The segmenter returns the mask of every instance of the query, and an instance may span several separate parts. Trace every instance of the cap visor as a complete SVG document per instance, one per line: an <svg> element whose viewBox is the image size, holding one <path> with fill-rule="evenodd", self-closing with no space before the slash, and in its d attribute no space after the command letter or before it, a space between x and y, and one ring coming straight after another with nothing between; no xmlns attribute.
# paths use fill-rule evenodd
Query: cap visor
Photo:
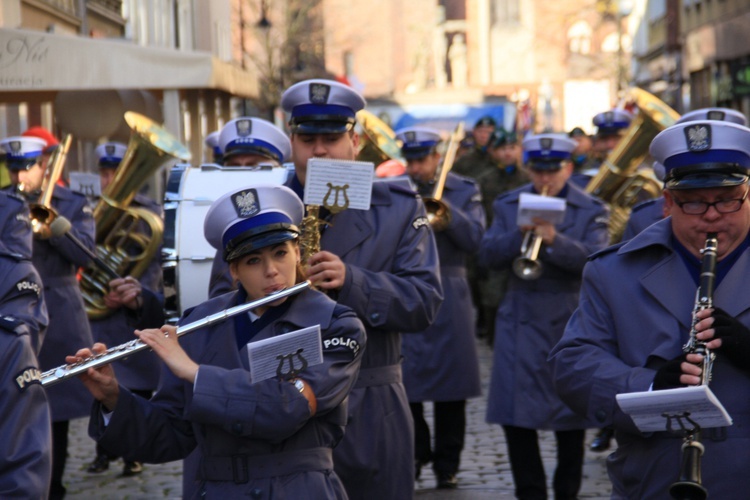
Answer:
<svg viewBox="0 0 750 500"><path fill-rule="evenodd" d="M297 231L287 229L264 233L253 236L243 241L228 253L224 257L227 262L234 260L256 250L295 239L300 235Z"/></svg>
<svg viewBox="0 0 750 500"><path fill-rule="evenodd" d="M748 176L743 174L735 173L709 173L706 172L702 173L690 174L674 179L668 180L665 185L667 189L680 190L731 187L741 185L748 181Z"/></svg>
<svg viewBox="0 0 750 500"><path fill-rule="evenodd" d="M353 123L334 121L307 121L307 122L292 124L291 127L292 132L298 134L328 134L343 133L347 132L353 128Z"/></svg>

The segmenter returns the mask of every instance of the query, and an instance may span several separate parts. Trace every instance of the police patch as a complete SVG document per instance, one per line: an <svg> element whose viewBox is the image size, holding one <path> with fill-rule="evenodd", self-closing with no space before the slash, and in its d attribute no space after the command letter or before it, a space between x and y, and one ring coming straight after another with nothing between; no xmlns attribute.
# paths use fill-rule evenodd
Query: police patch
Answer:
<svg viewBox="0 0 750 500"><path fill-rule="evenodd" d="M41 294L41 287L37 283L27 280L23 280L16 283L15 287L19 293L23 293L29 291L33 292L39 297Z"/></svg>
<svg viewBox="0 0 750 500"><path fill-rule="evenodd" d="M336 337L329 339L325 339L323 342L323 346L324 350L327 350L340 347L345 347L353 351L353 353L356 357L360 349L360 346L357 341L351 338L347 337Z"/></svg>
<svg viewBox="0 0 750 500"><path fill-rule="evenodd" d="M29 366L18 373L15 377L15 381L19 390L19 391L23 392L31 385L37 384L41 385L41 372L38 368L33 366Z"/></svg>
<svg viewBox="0 0 750 500"><path fill-rule="evenodd" d="M251 217L260 211L257 193L256 189L250 189L235 194L232 198L233 204L238 216L242 218L246 218Z"/></svg>
<svg viewBox="0 0 750 500"><path fill-rule="evenodd" d="M252 132L252 121L248 119L240 119L235 122L236 132L239 137L245 137L249 136Z"/></svg>
<svg viewBox="0 0 750 500"><path fill-rule="evenodd" d="M326 104L328 101L330 93L330 86L326 84L318 83L312 83L309 87L309 99L311 103L316 104Z"/></svg>
<svg viewBox="0 0 750 500"><path fill-rule="evenodd" d="M413 228L416 230L424 226L429 226L429 220L425 217L417 217L412 223Z"/></svg>
<svg viewBox="0 0 750 500"><path fill-rule="evenodd" d="M699 152L708 150L711 146L711 127L707 124L699 124L694 126L685 128L684 132L687 144L688 150L692 152Z"/></svg>

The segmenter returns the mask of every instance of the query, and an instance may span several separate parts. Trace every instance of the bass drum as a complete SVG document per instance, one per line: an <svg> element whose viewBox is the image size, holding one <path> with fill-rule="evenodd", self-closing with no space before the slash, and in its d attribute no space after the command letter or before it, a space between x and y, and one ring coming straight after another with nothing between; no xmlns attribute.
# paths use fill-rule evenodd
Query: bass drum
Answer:
<svg viewBox="0 0 750 500"><path fill-rule="evenodd" d="M204 237L204 219L212 202L233 188L258 184L283 184L291 171L285 167L224 167L214 164L206 164L199 167L180 165L173 167L168 176L164 205L165 223L162 263L164 283L165 307L168 318L173 321L179 318L185 310L207 300L211 270L216 251Z"/></svg>

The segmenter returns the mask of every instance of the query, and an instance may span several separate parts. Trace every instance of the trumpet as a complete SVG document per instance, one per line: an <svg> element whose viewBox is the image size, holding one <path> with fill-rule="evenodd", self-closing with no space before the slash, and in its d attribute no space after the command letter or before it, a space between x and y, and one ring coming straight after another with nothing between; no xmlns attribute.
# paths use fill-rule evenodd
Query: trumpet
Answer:
<svg viewBox="0 0 750 500"><path fill-rule="evenodd" d="M542 263L537 259L542 245L542 237L533 230L525 232L520 251L520 255L513 260L512 269L515 275L521 279L526 280L536 280L541 276L543 268ZM545 185L542 190L541 196L547 196L549 190L549 186Z"/></svg>
<svg viewBox="0 0 750 500"><path fill-rule="evenodd" d="M442 200L443 191L448 174L453 166L460 143L464 133L464 121L458 123L452 135L443 159L436 172L435 177L436 181L432 192L429 196L425 196L423 200L427 214L427 218L434 231L438 232L446 229L451 219L451 214L449 208Z"/></svg>
<svg viewBox="0 0 750 500"><path fill-rule="evenodd" d="M62 365L42 373L40 381L43 386L51 386L86 372L90 368L95 368L109 364L120 359L151 348L139 339L135 339L123 344L107 349L104 353L97 354L78 363ZM293 286L268 295L260 299L235 306L213 314L177 328L176 335L179 337L242 313L246 312L261 306L301 292L312 285L307 279Z"/></svg>
<svg viewBox="0 0 750 500"><path fill-rule="evenodd" d="M696 292L696 297L692 317L691 329L688 342L683 346L684 353L695 353L703 355L701 385L708 385L711 379L712 369L715 354L709 351L705 342L698 340L696 326L698 322L696 315L699 311L713 307L713 292L715 283L718 242L716 233L709 233L702 252L702 261L699 287ZM701 458L705 449L700 440L700 428L696 423L693 428L685 430L685 434L682 447L682 456L679 480L671 485L669 492L674 499L704 500L709 494L702 484L701 473Z"/></svg>
<svg viewBox="0 0 750 500"><path fill-rule="evenodd" d="M50 159L48 167L48 174L45 178L42 184L41 194L36 204L30 204L30 219L34 236L39 239L48 239L53 235L49 225L58 217L57 211L52 207L51 203L53 192L63 170L72 139L71 135L67 134ZM19 189L23 191L23 185Z"/></svg>

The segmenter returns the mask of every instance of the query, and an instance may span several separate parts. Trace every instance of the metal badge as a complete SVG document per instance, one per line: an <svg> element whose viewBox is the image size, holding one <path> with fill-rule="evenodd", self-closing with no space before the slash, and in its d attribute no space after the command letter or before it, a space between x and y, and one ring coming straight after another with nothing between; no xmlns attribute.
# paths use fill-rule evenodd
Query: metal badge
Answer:
<svg viewBox="0 0 750 500"><path fill-rule="evenodd" d="M257 192L255 189L250 189L235 194L232 198L233 204L238 216L242 218L248 218L253 216L260 211L260 207Z"/></svg>
<svg viewBox="0 0 750 500"><path fill-rule="evenodd" d="M540 141L540 147L543 153L547 154L552 148L553 143L553 139L551 138L541 138Z"/></svg>
<svg viewBox="0 0 750 500"><path fill-rule="evenodd" d="M710 149L711 145L711 127L707 124L701 124L689 127L684 129L688 150L691 152L701 152Z"/></svg>
<svg viewBox="0 0 750 500"><path fill-rule="evenodd" d="M252 121L248 119L242 119L235 122L236 130L238 137L245 137L249 136L252 132Z"/></svg>
<svg viewBox="0 0 750 500"><path fill-rule="evenodd" d="M326 104L328 101L330 93L330 86L326 84L318 83L312 83L309 87L309 99L311 103L316 104Z"/></svg>

